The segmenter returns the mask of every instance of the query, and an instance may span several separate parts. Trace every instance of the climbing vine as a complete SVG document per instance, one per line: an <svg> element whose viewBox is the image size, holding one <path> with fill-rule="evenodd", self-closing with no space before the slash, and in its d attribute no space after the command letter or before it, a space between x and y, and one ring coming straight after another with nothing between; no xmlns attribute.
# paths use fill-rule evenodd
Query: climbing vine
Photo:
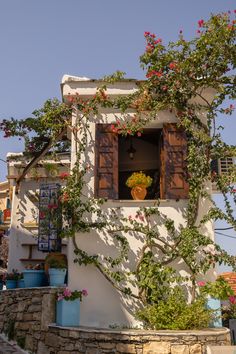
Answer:
<svg viewBox="0 0 236 354"><path fill-rule="evenodd" d="M104 79L104 84L98 88L96 93L91 99L85 100L78 95L68 96L68 104L61 103L56 100L48 100L42 109L33 113L35 117L19 121L13 120L3 120L1 127L7 137L14 135L25 138L27 151L39 150L47 139L52 139L56 145L56 135L65 128L70 129L76 143L76 161L61 196L65 223L62 236L73 238L76 263L86 265L93 264L116 289L139 300L145 307L165 301L179 288L189 287L192 303L198 300L198 278L218 264L224 263L236 268L235 256L230 256L201 231L208 221L225 220L236 230L236 222L233 210L236 200L233 185L236 175L234 166L227 174L220 176L211 173L211 160L236 155L236 147L226 144L221 137L221 127L216 125L218 114L232 115L234 111L233 101L236 97L236 78L234 74L236 63L236 24L235 13L225 13L211 16L208 21L199 20L196 38L189 41L185 39L181 30L177 41L164 45L163 40L150 32L145 32L146 48L145 52L140 58L141 66L146 72L147 80L141 83L134 94L111 99L107 93L106 85L121 80L123 73L118 72ZM85 179L91 167L84 157L87 152L90 119L97 115L101 107L106 108L115 108L123 113L123 118L116 121L112 128L114 134L140 136L147 124L157 119L159 110L167 110L173 112L178 120L178 125L185 131L188 142L187 166L189 189L188 205L185 215L185 224L177 228L174 221L161 213L158 200L154 207L140 208L134 216L124 217L118 208L109 209L109 222L104 206L105 200L86 196L84 192ZM81 249L77 243L76 234L90 232L92 229L110 234L118 250L116 257L92 255ZM127 235L139 235L143 242L133 270L126 271L123 264L129 260L130 248ZM206 186L213 181L223 195L225 210L218 208L207 191ZM199 204L202 199L211 200L211 207L201 220L198 219ZM181 262L188 271L186 276L178 274L173 265L174 262ZM165 225L166 235L159 232L158 224ZM214 93L213 98L208 100L206 93L209 88ZM71 119L72 112L76 118L76 122L72 126ZM27 134L33 130L37 134L32 138ZM126 115L127 109L135 111L133 115Z"/></svg>

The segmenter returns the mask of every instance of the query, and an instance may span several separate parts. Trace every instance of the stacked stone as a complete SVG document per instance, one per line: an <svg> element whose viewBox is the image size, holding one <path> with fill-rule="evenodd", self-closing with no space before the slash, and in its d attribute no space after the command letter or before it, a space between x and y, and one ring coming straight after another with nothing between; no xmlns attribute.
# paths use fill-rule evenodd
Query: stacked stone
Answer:
<svg viewBox="0 0 236 354"><path fill-rule="evenodd" d="M199 331L164 331L122 330L99 329L79 327L77 328L67 328L59 327L54 324L55 320L55 300L58 289L46 287L44 288L18 289L0 291L0 331L9 335L28 351L38 354L130 354L205 354L207 345L215 345L222 346L230 344L230 337L229 330L225 328L214 329L210 329Z"/></svg>
<svg viewBox="0 0 236 354"><path fill-rule="evenodd" d="M46 332L47 332L49 323L55 322L55 300L58 289L56 288L45 287L43 288L19 289L6 290L0 291L0 331L8 335L15 340L21 342L23 346L34 353L37 353L38 342L40 339L44 340Z"/></svg>
<svg viewBox="0 0 236 354"><path fill-rule="evenodd" d="M225 345L230 344L230 337L228 329L213 329L198 331L153 331L131 330L113 330L81 328L75 329L68 329L51 325L45 339L45 343L40 344L40 354L46 353L45 348L49 348L49 352L55 354L109 354L113 353L118 354L182 354L204 354L208 345Z"/></svg>

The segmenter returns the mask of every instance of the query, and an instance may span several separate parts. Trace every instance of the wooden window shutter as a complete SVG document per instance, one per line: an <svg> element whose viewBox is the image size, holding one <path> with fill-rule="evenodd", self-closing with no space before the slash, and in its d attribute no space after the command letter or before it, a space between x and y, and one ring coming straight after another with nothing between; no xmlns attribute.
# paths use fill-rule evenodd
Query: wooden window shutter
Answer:
<svg viewBox="0 0 236 354"><path fill-rule="evenodd" d="M111 125L109 124L96 124L96 136L95 167L96 171L95 178L95 195L96 197L112 199L118 199L118 135L112 132Z"/></svg>
<svg viewBox="0 0 236 354"><path fill-rule="evenodd" d="M188 198L189 186L187 180L187 165L186 161L187 155L187 138L185 132L181 129L177 127L177 124L169 123L163 124L163 144L161 154L161 199L184 199Z"/></svg>

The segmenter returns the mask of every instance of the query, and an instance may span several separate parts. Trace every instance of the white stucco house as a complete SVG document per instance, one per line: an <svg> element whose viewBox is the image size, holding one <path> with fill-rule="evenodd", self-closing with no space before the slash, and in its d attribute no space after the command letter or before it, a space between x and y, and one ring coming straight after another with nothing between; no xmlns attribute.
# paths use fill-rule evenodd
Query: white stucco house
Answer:
<svg viewBox="0 0 236 354"><path fill-rule="evenodd" d="M90 133L87 150L84 157L91 167L87 174L86 185L84 193L88 196L102 197L108 199L103 206L108 216L113 208L118 208L121 215L133 217L140 206L155 206L156 199L160 198L160 212L174 220L177 228L185 223L183 215L187 204L188 192L188 185L185 178L186 170L185 162L186 152L186 140L183 134L176 126L177 120L174 114L168 111L161 111L156 118L144 131L140 137L124 138L113 132L111 126L118 119L122 119L122 114L117 110L105 108L100 110L96 117L91 117L89 124ZM79 266L74 263L74 244L70 240L68 245L69 279L69 287L75 289L84 288L88 290L89 296L84 300L81 310L81 325L100 327L108 327L117 324L127 326L134 326L138 324L133 315L135 307L135 302L128 299L116 290L93 265ZM92 98L98 87L104 85L104 81L94 80L64 75L61 86L63 99L65 102L74 95L78 95L82 99ZM116 250L110 235L94 232L90 234L77 233L76 239L81 249L90 254L115 254ZM132 172L142 170L153 178L153 184L148 193L146 199L142 201L132 200L129 189L125 186L125 181ZM114 84L108 84L106 94L111 98L136 92L139 83L134 80L123 80ZM135 258L142 246L142 238L137 238L130 236L128 240L132 251L130 262L124 265L124 269L131 269L135 262ZM75 153L79 139L79 131L76 140L72 134L72 168L75 162ZM214 232L212 223L208 222L204 227L204 233L214 240ZM207 200L200 201L199 221L210 205ZM213 90L209 89L203 93L210 100L214 95ZM162 235L166 235L166 230L159 222L158 229ZM75 125L80 112L74 112L73 123ZM181 263L176 264L176 268L181 269L182 273L186 272ZM205 188L211 193L211 183ZM213 279L215 275L212 271L208 276ZM200 111L200 117L204 119L204 113ZM130 111L126 114L131 116L135 113Z"/></svg>

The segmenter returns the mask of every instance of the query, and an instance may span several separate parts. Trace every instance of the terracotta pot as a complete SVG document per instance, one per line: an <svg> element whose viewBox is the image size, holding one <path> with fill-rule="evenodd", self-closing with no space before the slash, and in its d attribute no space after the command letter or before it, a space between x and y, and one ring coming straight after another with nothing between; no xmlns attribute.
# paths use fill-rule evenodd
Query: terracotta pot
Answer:
<svg viewBox="0 0 236 354"><path fill-rule="evenodd" d="M144 185L138 185L134 187L131 190L131 194L134 200L144 200L146 196L147 192L146 186Z"/></svg>

